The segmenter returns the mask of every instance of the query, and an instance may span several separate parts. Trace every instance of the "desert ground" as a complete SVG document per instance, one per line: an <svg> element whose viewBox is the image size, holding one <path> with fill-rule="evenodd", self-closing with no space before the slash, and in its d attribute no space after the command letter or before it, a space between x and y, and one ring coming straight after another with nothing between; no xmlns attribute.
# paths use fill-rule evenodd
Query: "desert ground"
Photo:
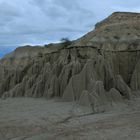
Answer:
<svg viewBox="0 0 140 140"><path fill-rule="evenodd" d="M136 97L129 101L125 101L125 106L119 106L109 111L97 114L92 114L92 112L89 108L81 106L76 103L70 102L63 102L58 99L48 100L40 98L41 99L31 98L9 98L4 100L0 99L0 140L140 140L140 98Z"/></svg>

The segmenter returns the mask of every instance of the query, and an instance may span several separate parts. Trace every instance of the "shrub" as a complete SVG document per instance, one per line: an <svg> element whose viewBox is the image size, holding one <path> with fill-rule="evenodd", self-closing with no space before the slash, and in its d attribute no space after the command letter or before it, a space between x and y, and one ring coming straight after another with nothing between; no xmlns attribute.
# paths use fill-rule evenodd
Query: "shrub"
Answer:
<svg viewBox="0 0 140 140"><path fill-rule="evenodd" d="M71 45L71 41L67 38L63 38L60 40L64 45L65 47Z"/></svg>

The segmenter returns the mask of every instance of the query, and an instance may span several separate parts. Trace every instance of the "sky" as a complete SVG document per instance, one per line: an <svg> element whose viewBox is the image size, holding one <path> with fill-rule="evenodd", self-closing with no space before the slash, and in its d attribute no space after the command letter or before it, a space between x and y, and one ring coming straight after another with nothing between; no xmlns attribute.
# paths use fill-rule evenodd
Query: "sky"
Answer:
<svg viewBox="0 0 140 140"><path fill-rule="evenodd" d="M9 50L13 49L18 46L29 44L31 45L40 44L47 44L51 42L56 42L63 38L67 37L72 40L80 37L91 30L94 29L94 25L108 16L112 13L116 11L140 12L140 0L0 0L0 51L9 49Z"/></svg>

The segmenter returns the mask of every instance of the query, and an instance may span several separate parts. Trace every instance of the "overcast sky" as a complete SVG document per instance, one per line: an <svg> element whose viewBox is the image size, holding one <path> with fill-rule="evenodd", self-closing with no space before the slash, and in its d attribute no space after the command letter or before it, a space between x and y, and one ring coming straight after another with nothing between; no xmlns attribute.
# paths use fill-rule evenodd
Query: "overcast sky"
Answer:
<svg viewBox="0 0 140 140"><path fill-rule="evenodd" d="M125 11L140 12L140 0L0 0L0 46L10 47L11 46L17 46L27 44L41 44L58 41L63 37L67 37L71 39L75 39L81 36L94 28L95 23L105 18L115 11Z"/></svg>

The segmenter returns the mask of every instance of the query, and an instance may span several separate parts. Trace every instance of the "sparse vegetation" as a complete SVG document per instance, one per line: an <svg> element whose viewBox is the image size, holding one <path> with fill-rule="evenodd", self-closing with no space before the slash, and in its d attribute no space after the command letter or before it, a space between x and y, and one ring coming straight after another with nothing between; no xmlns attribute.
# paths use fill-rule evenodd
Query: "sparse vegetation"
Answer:
<svg viewBox="0 0 140 140"><path fill-rule="evenodd" d="M66 48L68 46L71 45L72 42L71 42L69 38L63 38L59 41L61 41L61 43L63 43Z"/></svg>
<svg viewBox="0 0 140 140"><path fill-rule="evenodd" d="M68 46L71 45L72 41L71 42L69 38L62 38L60 40L60 44L63 45L64 47L67 47ZM50 43L50 44L45 44L44 47L52 47L53 45L56 45L57 43ZM59 43L58 43L59 44Z"/></svg>

